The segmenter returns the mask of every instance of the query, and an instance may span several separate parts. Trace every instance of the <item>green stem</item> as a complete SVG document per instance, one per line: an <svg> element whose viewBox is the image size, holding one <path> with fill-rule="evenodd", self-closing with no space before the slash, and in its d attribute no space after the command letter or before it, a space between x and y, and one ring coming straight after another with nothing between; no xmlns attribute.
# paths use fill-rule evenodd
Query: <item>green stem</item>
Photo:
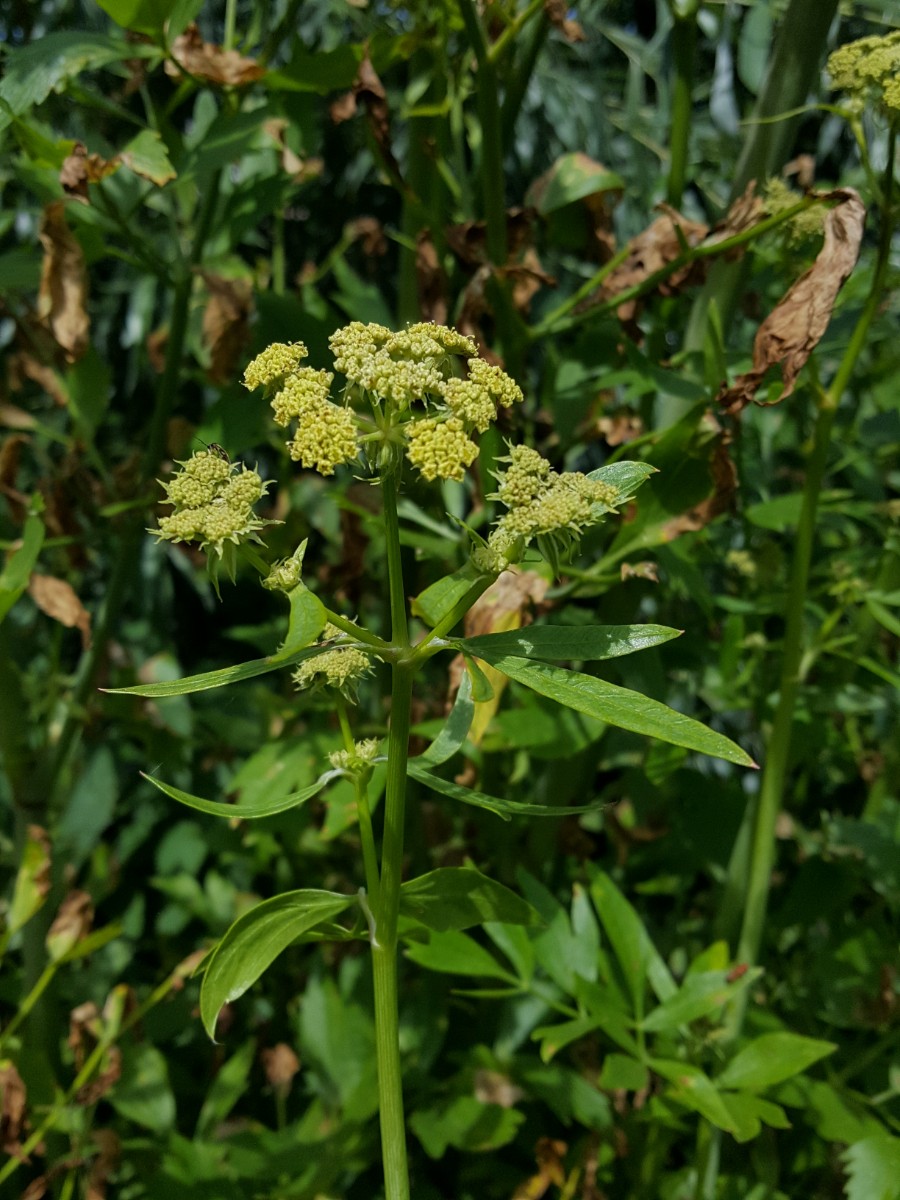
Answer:
<svg viewBox="0 0 900 1200"><path fill-rule="evenodd" d="M672 119L670 141L670 159L667 186L667 201L677 208L682 200L687 174L697 33L696 11L683 16L676 15L672 32L672 49L674 68L674 77L672 93Z"/></svg>
<svg viewBox="0 0 900 1200"><path fill-rule="evenodd" d="M379 887L378 863L367 788L367 779L357 775L353 780L355 790L366 881L367 894L376 910L378 905ZM346 700L339 693L337 701L337 711L345 750L352 754L355 750L355 742L349 719Z"/></svg>
<svg viewBox="0 0 900 1200"><path fill-rule="evenodd" d="M232 50L235 43L236 19L236 0L226 0L224 37L223 44L223 49L226 51Z"/></svg>
<svg viewBox="0 0 900 1200"><path fill-rule="evenodd" d="M883 212L877 262L869 294L841 362L827 392L820 394L812 451L806 475L787 603L787 619L782 655L781 686L756 807L742 926L738 944L738 960L753 965L758 960L767 908L768 893L775 852L775 824L783 802L790 756L794 711L803 647L804 616L818 503L826 467L832 429L838 404L865 346L873 319L882 303L890 255L892 226L891 201L895 140L892 135L885 179L886 208ZM742 1025L747 998L744 992L735 1001L729 1017L729 1032L736 1037Z"/></svg>
<svg viewBox="0 0 900 1200"><path fill-rule="evenodd" d="M399 901L402 880L408 748L414 667L404 656L409 652L409 632L402 570L396 480L388 474L383 488L393 647L401 652L401 658L391 663L392 687L386 790L379 893L375 915L377 942L372 944L380 1121L386 1200L410 1200L399 1044L399 1019L397 965Z"/></svg>
<svg viewBox="0 0 900 1200"><path fill-rule="evenodd" d="M460 10L468 39L477 61L476 94L481 128L480 167L486 228L486 247L491 263L503 266L507 257L507 242L501 120L497 72L482 22L473 0L460 0Z"/></svg>

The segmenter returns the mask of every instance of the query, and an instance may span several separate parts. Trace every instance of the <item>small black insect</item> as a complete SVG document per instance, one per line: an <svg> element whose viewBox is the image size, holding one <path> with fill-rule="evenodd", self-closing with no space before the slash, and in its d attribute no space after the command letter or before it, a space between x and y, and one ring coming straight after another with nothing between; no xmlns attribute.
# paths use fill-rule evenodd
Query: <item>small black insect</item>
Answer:
<svg viewBox="0 0 900 1200"><path fill-rule="evenodd" d="M197 438L196 440L201 441L204 446L212 453L229 464L231 461L230 457L226 450L218 443L206 443L202 441L202 439Z"/></svg>

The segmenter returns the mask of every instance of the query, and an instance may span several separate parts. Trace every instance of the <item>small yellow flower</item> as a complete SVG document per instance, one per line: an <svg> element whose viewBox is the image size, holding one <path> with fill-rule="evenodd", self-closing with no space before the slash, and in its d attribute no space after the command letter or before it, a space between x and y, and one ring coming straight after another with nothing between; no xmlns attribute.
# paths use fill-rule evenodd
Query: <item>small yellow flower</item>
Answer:
<svg viewBox="0 0 900 1200"><path fill-rule="evenodd" d="M900 112L900 31L896 30L884 36L868 36L839 47L830 55L827 65L833 87L860 101L873 98L891 112Z"/></svg>
<svg viewBox="0 0 900 1200"><path fill-rule="evenodd" d="M285 378L296 370L302 360L308 356L308 351L305 345L300 341L292 343L274 343L256 357L247 367L244 374L244 384L250 391L262 386L269 388L275 384L281 383Z"/></svg>
<svg viewBox="0 0 900 1200"><path fill-rule="evenodd" d="M325 400L308 405L302 413L299 426L288 448L291 459L300 462L303 467L317 470L321 475L332 475L337 465L351 462L358 454L358 445L356 421L352 410L337 405Z"/></svg>
<svg viewBox="0 0 900 1200"><path fill-rule="evenodd" d="M329 399L331 384L334 377L332 373L303 366L285 379L282 389L276 394L271 403L276 424L285 428L292 419L298 419L309 409L320 405Z"/></svg>
<svg viewBox="0 0 900 1200"><path fill-rule="evenodd" d="M468 363L469 379L476 385L485 389L498 404L507 408L523 401L523 393L518 384L500 368L473 357Z"/></svg>
<svg viewBox="0 0 900 1200"><path fill-rule="evenodd" d="M446 479L462 480L467 466L471 465L478 453L478 448L467 436L462 421L454 416L445 421L428 418L409 422L404 428L407 438L407 456L410 462L420 473L425 480Z"/></svg>
<svg viewBox="0 0 900 1200"><path fill-rule="evenodd" d="M362 651L352 646L335 648L301 662L292 677L298 690L325 687L334 687L350 698L355 696L356 687L360 679L371 672L372 666L369 657Z"/></svg>
<svg viewBox="0 0 900 1200"><path fill-rule="evenodd" d="M268 484L262 480L256 471L248 470L243 464L226 462L208 451L199 451L181 465L182 469L165 486L167 494L166 502L174 506L173 514L161 518L157 529L151 530L159 539L177 542L198 541L203 549L213 549L221 557L227 541L237 546L242 540L257 539L257 531L270 523L256 518L252 506L265 495Z"/></svg>

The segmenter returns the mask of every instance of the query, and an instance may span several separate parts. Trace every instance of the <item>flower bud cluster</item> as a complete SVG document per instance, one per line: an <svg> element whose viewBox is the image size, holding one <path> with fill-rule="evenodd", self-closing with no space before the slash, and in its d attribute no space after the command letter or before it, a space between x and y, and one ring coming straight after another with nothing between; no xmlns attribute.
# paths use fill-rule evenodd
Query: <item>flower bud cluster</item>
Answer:
<svg viewBox="0 0 900 1200"><path fill-rule="evenodd" d="M510 464L505 471L498 474L498 489L493 498L504 504L508 511L497 523L486 543L476 548L472 555L475 565L486 572L499 572L518 559L532 539L539 539L540 548L555 558L559 552L567 551L586 529L617 503L620 496L614 487L578 472L556 472L539 453L525 446L513 446L504 461Z"/></svg>
<svg viewBox="0 0 900 1200"><path fill-rule="evenodd" d="M334 687L350 700L354 700L359 680L372 671L372 664L367 654L354 645L336 647L301 662L292 677L298 690ZM329 622L325 627L321 636L323 641L346 636L345 631Z"/></svg>
<svg viewBox="0 0 900 1200"><path fill-rule="evenodd" d="M381 743L379 739L373 738L356 741L352 752L347 750L340 750L329 754L329 760L333 768L352 774L364 774L371 769L381 749Z"/></svg>
<svg viewBox="0 0 900 1200"><path fill-rule="evenodd" d="M786 221L784 225L779 228L784 230L789 243L798 246L822 235L824 230L824 209L818 204L797 213ZM781 178L771 177L766 181L763 192L765 208L770 215L776 215L796 206L802 197L796 192Z"/></svg>
<svg viewBox="0 0 900 1200"><path fill-rule="evenodd" d="M868 36L841 46L830 55L827 66L834 88L845 92L860 104L873 99L892 115L900 115L900 29L883 36Z"/></svg>
<svg viewBox="0 0 900 1200"><path fill-rule="evenodd" d="M150 531L162 540L199 542L203 549L212 548L221 557L226 541L237 545L245 539L259 540L255 534L268 523L255 518L252 507L265 495L268 485L257 473L238 463L229 463L208 449L195 453L189 460L179 463L182 469L168 482L162 485L166 491L166 502L174 506L172 514L160 519L158 528Z"/></svg>

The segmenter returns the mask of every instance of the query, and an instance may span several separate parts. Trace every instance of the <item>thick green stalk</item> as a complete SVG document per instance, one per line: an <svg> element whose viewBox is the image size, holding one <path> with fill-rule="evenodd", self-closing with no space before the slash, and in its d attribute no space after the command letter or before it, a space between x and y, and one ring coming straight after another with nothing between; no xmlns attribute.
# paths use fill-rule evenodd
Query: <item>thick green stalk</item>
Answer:
<svg viewBox="0 0 900 1200"><path fill-rule="evenodd" d="M403 863L408 746L414 669L406 657L410 644L402 570L395 479L386 477L383 489L393 646L401 652L399 659L391 662L392 692L380 885L377 899L375 937L372 944L380 1121L386 1200L410 1200L399 1042L399 1016L397 970L397 932Z"/></svg>
<svg viewBox="0 0 900 1200"><path fill-rule="evenodd" d="M667 201L676 208L680 205L686 182L691 122L697 31L696 9L687 14L675 16L671 39L674 73L672 89L672 112L670 142L670 158L667 185Z"/></svg>
<svg viewBox="0 0 900 1200"><path fill-rule="evenodd" d="M504 265L507 255L507 242L501 120L497 71L490 52L485 31L473 0L460 0L460 10L468 39L477 60L476 92L482 137L480 152L480 169L486 225L486 245L490 261L496 265Z"/></svg>
<svg viewBox="0 0 900 1200"><path fill-rule="evenodd" d="M866 344L871 324L881 305L890 255L892 228L891 196L896 138L892 137L885 175L885 201L876 267L869 294L830 388L819 397L813 448L807 471L787 603L787 620L782 655L781 686L756 808L743 917L737 955L740 961L753 965L758 960L766 914L771 874L775 853L775 826L784 797L790 756L794 711L803 647L804 617L817 510L837 407ZM730 1032L736 1036L742 1024L746 1000L744 992L730 1012Z"/></svg>

